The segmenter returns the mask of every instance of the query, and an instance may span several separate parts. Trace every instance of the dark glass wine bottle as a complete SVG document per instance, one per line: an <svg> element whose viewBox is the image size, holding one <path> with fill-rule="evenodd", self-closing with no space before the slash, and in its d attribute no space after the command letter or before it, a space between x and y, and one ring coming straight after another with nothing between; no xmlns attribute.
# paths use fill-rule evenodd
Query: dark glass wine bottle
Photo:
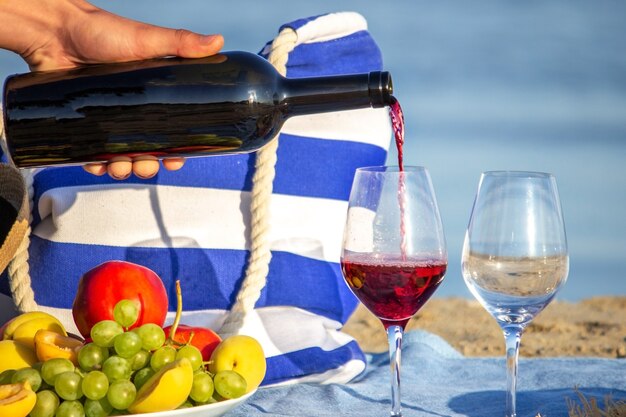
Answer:
<svg viewBox="0 0 626 417"><path fill-rule="evenodd" d="M259 149L274 138L287 118L299 115L389 105L392 99L392 82L388 72L307 78L284 78L268 62L255 54L242 52L228 52L200 59L169 58L127 63L90 66L74 69L22 74L9 77L4 87L5 146L14 165L21 167L79 164L107 161L117 156L153 155L158 158L179 156L183 157L251 152Z"/></svg>

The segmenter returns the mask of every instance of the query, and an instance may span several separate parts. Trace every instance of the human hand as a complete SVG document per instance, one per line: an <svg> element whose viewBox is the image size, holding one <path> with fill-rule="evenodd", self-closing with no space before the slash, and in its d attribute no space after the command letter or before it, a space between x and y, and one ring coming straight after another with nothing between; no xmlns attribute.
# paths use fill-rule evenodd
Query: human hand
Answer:
<svg viewBox="0 0 626 417"><path fill-rule="evenodd" d="M117 157L107 163L91 163L83 165L83 169L93 175L100 176L108 173L111 178L122 180L128 178L133 173L138 177L144 179L151 178L157 174L159 169L159 160L148 155L143 157L136 157L132 159L128 157ZM184 158L167 158L162 160L163 167L167 170L172 171L180 169L184 164Z"/></svg>
<svg viewBox="0 0 626 417"><path fill-rule="evenodd" d="M108 12L92 5L83 0L5 0L0 3L0 47L18 53L28 64L31 70L37 71L76 67L81 65L139 60L167 56L178 56L186 58L197 58L216 54L222 47L224 41L222 35L203 35L180 29L169 29L132 20ZM136 159L120 158L105 164L89 164L84 166L86 171L96 175L108 174L115 179L125 179L132 173L142 178L150 178L159 171L159 162L156 158L144 157ZM163 159L163 166L169 170L180 169L184 163L184 158Z"/></svg>

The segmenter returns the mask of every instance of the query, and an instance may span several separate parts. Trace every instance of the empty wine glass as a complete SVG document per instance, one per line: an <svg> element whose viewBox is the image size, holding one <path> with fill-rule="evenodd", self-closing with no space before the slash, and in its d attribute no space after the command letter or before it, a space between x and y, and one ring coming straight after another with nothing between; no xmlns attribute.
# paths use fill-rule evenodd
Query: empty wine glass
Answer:
<svg viewBox="0 0 626 417"><path fill-rule="evenodd" d="M447 256L442 225L430 177L425 167L407 167L402 172L396 167L371 167L357 169L351 191L341 259L341 266L344 277L355 296L382 322L388 336L392 376L391 389L392 399L391 416L401 416L400 381L401 343L404 329L410 318L422 307L442 281L447 267Z"/></svg>
<svg viewBox="0 0 626 417"><path fill-rule="evenodd" d="M462 258L462 273L467 286L483 306L496 320L503 331L506 344L507 384L506 417L516 416L516 387L519 344L522 332L532 319L548 305L568 277L569 261L565 229L556 182L552 175L545 173L514 171L495 171L482 174L465 237Z"/></svg>

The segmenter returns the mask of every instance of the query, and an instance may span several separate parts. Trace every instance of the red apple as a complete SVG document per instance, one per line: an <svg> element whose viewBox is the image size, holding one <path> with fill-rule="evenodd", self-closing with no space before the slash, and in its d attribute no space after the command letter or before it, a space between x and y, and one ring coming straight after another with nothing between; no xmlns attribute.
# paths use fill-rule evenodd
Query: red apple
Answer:
<svg viewBox="0 0 626 417"><path fill-rule="evenodd" d="M199 349L202 354L204 361L208 361L210 358L213 351L222 340L219 335L210 329L202 327L194 327L182 324L177 327L174 337L171 339L181 344L187 344L191 340L190 344ZM164 328L166 337L170 339L171 326Z"/></svg>
<svg viewBox="0 0 626 417"><path fill-rule="evenodd" d="M162 327L164 323L168 308L168 302L166 290L159 276L152 270L140 265L124 261L107 261L91 269L81 277L72 308L73 318L78 329L84 337L89 337L91 328L96 323L103 320L113 320L113 309L117 302L124 299L135 300L139 306L139 318L131 328L147 323L154 323Z"/></svg>

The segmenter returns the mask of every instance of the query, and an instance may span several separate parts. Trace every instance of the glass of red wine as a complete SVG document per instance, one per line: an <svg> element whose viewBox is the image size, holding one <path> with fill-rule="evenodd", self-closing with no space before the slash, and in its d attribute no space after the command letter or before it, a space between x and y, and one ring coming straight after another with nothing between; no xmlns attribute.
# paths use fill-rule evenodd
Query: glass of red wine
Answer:
<svg viewBox="0 0 626 417"><path fill-rule="evenodd" d="M400 383L401 345L404 329L409 320L427 301L442 281L447 267L447 253L442 224L434 192L428 170L422 167L406 166L401 171L398 167L378 166L357 169L351 191L344 235L341 259L341 266L344 277L351 290L367 309L380 319L388 335L391 370L391 416L401 416Z"/></svg>

